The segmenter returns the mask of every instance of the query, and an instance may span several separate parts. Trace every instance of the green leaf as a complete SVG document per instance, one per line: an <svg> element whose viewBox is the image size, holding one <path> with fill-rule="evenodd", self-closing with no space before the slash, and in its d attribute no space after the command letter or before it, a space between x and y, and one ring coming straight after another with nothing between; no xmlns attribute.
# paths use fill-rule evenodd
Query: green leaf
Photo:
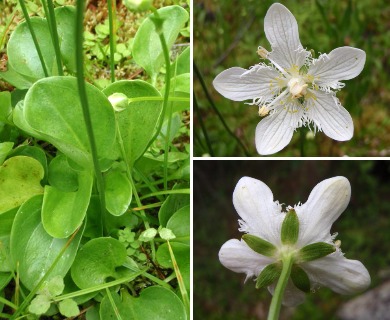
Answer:
<svg viewBox="0 0 390 320"><path fill-rule="evenodd" d="M45 230L52 236L56 238L65 238L71 235L82 223L85 217L90 199L91 195L93 180L92 172L78 172L78 189L74 192L65 192L51 186L45 186L42 213L42 220Z"/></svg>
<svg viewBox="0 0 390 320"><path fill-rule="evenodd" d="M60 313L66 317L76 317L80 312L77 304L74 300L70 299L63 299L59 304L59 309Z"/></svg>
<svg viewBox="0 0 390 320"><path fill-rule="evenodd" d="M12 112L11 93L8 91L2 91L4 92L0 92L0 122L3 122L8 124L12 124Z"/></svg>
<svg viewBox="0 0 390 320"><path fill-rule="evenodd" d="M0 214L19 206L34 195L43 193L43 189L40 183L44 175L43 169L40 163L36 160L32 158L23 156L17 156L6 160L0 168Z"/></svg>
<svg viewBox="0 0 390 320"><path fill-rule="evenodd" d="M11 35L7 45L7 52L9 65L18 73L30 79L36 79L44 78L45 76L38 54L28 27L27 23L25 22L19 23ZM31 17L30 19L33 28L49 74L51 75L52 71L55 67L55 56L54 49L51 38L46 19L35 17Z"/></svg>
<svg viewBox="0 0 390 320"><path fill-rule="evenodd" d="M242 238L251 249L260 254L269 257L273 257L275 254L277 249L274 245L267 241L263 239L253 235L249 234L246 234L242 236Z"/></svg>
<svg viewBox="0 0 390 320"><path fill-rule="evenodd" d="M190 290L190 246L187 244L176 242L170 242L177 264L179 268L184 281L185 286L188 291ZM168 246L165 242L164 244L160 245L157 251L156 256L158 262L161 266L165 268L169 268L173 269L173 265L169 251Z"/></svg>
<svg viewBox="0 0 390 320"><path fill-rule="evenodd" d="M310 244L306 246L301 249L300 250L297 256L297 260L301 261L299 262L304 262L311 261L324 257L336 251L336 249L334 245L322 242L318 242L316 243Z"/></svg>
<svg viewBox="0 0 390 320"><path fill-rule="evenodd" d="M190 62L191 64L190 55L190 46L188 46L177 58L171 65L171 69L172 73L176 76L187 73L189 74L190 72Z"/></svg>
<svg viewBox="0 0 390 320"><path fill-rule="evenodd" d="M145 101L131 102L126 109L116 114L119 129L124 145L127 160L130 167L132 167L135 161L143 155L147 146L155 133L157 124L162 110L162 101L147 101L148 96L150 98L161 97L160 93L151 85L141 80L134 80L132 81L124 80L115 82L103 90L104 95L109 96L115 93L123 93L129 98L145 97Z"/></svg>
<svg viewBox="0 0 390 320"><path fill-rule="evenodd" d="M0 273L2 272L6 272L13 271L12 263L10 253L10 237L11 236L8 235L4 236L0 236Z"/></svg>
<svg viewBox="0 0 390 320"><path fill-rule="evenodd" d="M126 262L127 255L125 246L118 240L111 238L96 238L86 243L79 251L71 269L72 278L76 285L81 289L87 288L104 283L107 281L115 279L119 279L126 276L130 276L133 272L121 266Z"/></svg>
<svg viewBox="0 0 390 320"><path fill-rule="evenodd" d="M77 82L76 78L72 77L51 77L37 81L30 89L25 97L24 104L22 111L26 123L33 131L26 131L34 136L41 138L51 143L69 158L75 162L80 166L88 169L92 167L92 158L90 150L90 146L78 93ZM113 153L113 149L115 141L115 118L113 109L110 103L103 93L93 86L86 82L87 97L89 102L92 125L94 132L97 148L98 156L100 160L107 159L112 159L117 156ZM17 122L22 124L23 119ZM21 129L25 130L24 125Z"/></svg>
<svg viewBox="0 0 390 320"><path fill-rule="evenodd" d="M4 143L0 143L0 164L2 164L12 149L14 144L13 142L2 142Z"/></svg>
<svg viewBox="0 0 390 320"><path fill-rule="evenodd" d="M156 31L155 25L152 21L151 17L154 17L154 13L146 19L144 21L138 30L135 36L133 48L133 57L137 64L144 68L148 74L155 78L164 63L164 57L162 48L158 34ZM188 20L189 16L187 11L179 6L175 5L162 8L157 11L162 22L162 29L168 48L170 49L174 43L181 29ZM148 42L144 40L148 38Z"/></svg>
<svg viewBox="0 0 390 320"><path fill-rule="evenodd" d="M132 188L129 180L125 172L123 172L119 166L114 166L104 175L105 187L105 193L106 207L109 212L113 215L118 216L124 214L127 210L130 204L132 197Z"/></svg>
<svg viewBox="0 0 390 320"><path fill-rule="evenodd" d="M11 233L10 244L12 261L14 266L19 265L19 276L21 281L29 290L33 289L48 270L60 252L70 239L57 239L50 236L43 227L41 220L41 210L43 199L42 194L32 198L22 205L16 214ZM82 228L73 239L64 253L46 280L48 281L57 276L64 277L70 268L75 257L83 232Z"/></svg>
<svg viewBox="0 0 390 320"><path fill-rule="evenodd" d="M292 209L287 212L283 222L282 224L281 233L281 240L283 244L287 244L292 245L296 243L298 239L299 233L299 220L297 215L294 209Z"/></svg>
<svg viewBox="0 0 390 320"><path fill-rule="evenodd" d="M162 205L159 211L158 215L159 221L161 226L166 226L168 221L174 213L180 209L181 208L190 204L190 196L187 194L173 194L168 196ZM180 184L176 184L172 189L172 190L188 188L188 184L186 183L182 183Z"/></svg>
<svg viewBox="0 0 390 320"><path fill-rule="evenodd" d="M48 179L51 186L61 191L66 192L76 191L79 185L78 180L78 173L69 166L68 161L65 155L59 155L53 159L50 163L49 168Z"/></svg>
<svg viewBox="0 0 390 320"><path fill-rule="evenodd" d="M167 223L167 228L171 230L175 234L176 238L172 240L175 241L179 241L184 243L189 244L190 238L190 207L189 205L181 208L172 215L172 216Z"/></svg>
<svg viewBox="0 0 390 320"><path fill-rule="evenodd" d="M303 269L298 266L294 264L292 267L291 274L291 278L295 286L300 290L306 293L310 292L310 281L307 274L306 273Z"/></svg>
<svg viewBox="0 0 390 320"><path fill-rule="evenodd" d="M122 291L122 298L117 294L112 294L115 305L122 319L143 320L173 320L186 320L187 318L184 306L180 299L171 291L162 287L157 286L153 286L142 290L139 297L135 298L129 295L126 291ZM101 301L100 314L100 319L117 319L115 313L108 297L107 296Z"/></svg>
<svg viewBox="0 0 390 320"><path fill-rule="evenodd" d="M262 271L258 277L256 281L256 287L257 289L265 287L270 285L273 283L280 277L282 269L282 265L280 262L276 262L265 267Z"/></svg>
<svg viewBox="0 0 390 320"><path fill-rule="evenodd" d="M71 6L63 6L55 9L55 14L57 26L57 30L60 43L60 49L63 63L71 73L76 73L76 61L75 48L76 38L74 25L76 18L76 11L75 7Z"/></svg>
<svg viewBox="0 0 390 320"><path fill-rule="evenodd" d="M31 302L29 308L28 307L29 312L33 313L34 314L39 315L43 314L49 310L51 303L50 299L48 296L44 295L37 295Z"/></svg>

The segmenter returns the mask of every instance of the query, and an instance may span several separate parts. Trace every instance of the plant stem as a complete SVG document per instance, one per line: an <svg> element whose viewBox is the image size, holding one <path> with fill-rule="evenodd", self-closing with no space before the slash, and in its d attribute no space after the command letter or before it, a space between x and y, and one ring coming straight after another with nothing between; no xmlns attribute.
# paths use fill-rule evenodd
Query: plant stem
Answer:
<svg viewBox="0 0 390 320"><path fill-rule="evenodd" d="M285 289L287 285L290 276L291 270L294 260L292 254L282 259L282 271L274 292L274 294L271 303L267 320L278 320L280 311Z"/></svg>
<svg viewBox="0 0 390 320"><path fill-rule="evenodd" d="M209 93L206 85L200 72L195 63L194 61L193 64L193 68L195 73L199 80L206 97L210 104L213 110L214 110L228 134L232 136L237 142L242 149L244 153L246 156L250 156L250 155L246 148L239 138L233 133L227 125L222 115L219 111Z"/></svg>
<svg viewBox="0 0 390 320"><path fill-rule="evenodd" d="M204 137L205 138L208 151L208 152L212 157L215 155L209 138L208 134L203 121L200 111L195 94L194 92L193 94L193 105L196 113L198 117L198 120L202 130Z"/></svg>
<svg viewBox="0 0 390 320"><path fill-rule="evenodd" d="M53 1L51 0L47 0L49 15L48 19L49 27L55 52L57 65L58 73L61 76L63 76L63 69L61 55L59 41L56 23L56 19L55 17Z"/></svg>
<svg viewBox="0 0 390 320"><path fill-rule="evenodd" d="M97 147L93 130L89 107L84 78L84 63L83 40L83 22L84 16L85 0L77 0L77 7L76 30L76 60L77 80L80 100L82 108L84 120L90 145L92 158L100 201L101 211L101 234L103 234L104 218L106 209L105 200L105 189L103 177L100 169L100 165L98 160Z"/></svg>
<svg viewBox="0 0 390 320"><path fill-rule="evenodd" d="M41 51L36 37L35 32L32 26L31 21L29 17L27 9L25 5L24 0L19 0L20 5L23 12L23 14L29 29L31 35L35 46L37 51L38 56L40 60L45 77L47 77L49 76L45 62Z"/></svg>
<svg viewBox="0 0 390 320"><path fill-rule="evenodd" d="M301 129L300 127L300 156L303 157L305 156L304 146L305 144L305 134L303 126Z"/></svg>
<svg viewBox="0 0 390 320"><path fill-rule="evenodd" d="M160 41L163 51L166 68L165 79L165 90L164 95L163 106L161 114L159 123L156 131L154 135L148 144L145 150L147 150L154 141L158 136L160 134L161 130L163 124L168 103L170 91L170 82L171 76L170 69L170 65L169 50L165 38L162 28L162 24L163 22L159 16L158 12L154 8L154 16L151 20L155 25L156 31L159 37Z"/></svg>
<svg viewBox="0 0 390 320"><path fill-rule="evenodd" d="M190 318L190 304L186 288L185 289L184 281L177 263L171 246L169 241L167 239L167 243L172 263L175 271L179 286L180 291L183 301L183 303L186 309L187 317Z"/></svg>
<svg viewBox="0 0 390 320"><path fill-rule="evenodd" d="M115 21L114 20L114 16L116 9L116 0L112 1L113 0L108 0L107 3L108 7L109 25L109 36L110 58L110 75L111 83L115 83L115 64L114 59L116 40L116 29L114 25Z"/></svg>

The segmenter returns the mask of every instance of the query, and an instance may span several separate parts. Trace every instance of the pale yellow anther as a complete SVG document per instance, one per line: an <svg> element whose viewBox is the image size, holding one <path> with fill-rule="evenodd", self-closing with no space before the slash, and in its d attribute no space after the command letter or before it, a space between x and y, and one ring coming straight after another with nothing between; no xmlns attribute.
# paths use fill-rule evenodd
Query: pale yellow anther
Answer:
<svg viewBox="0 0 390 320"><path fill-rule="evenodd" d="M265 105L264 105L260 107L259 105L259 110L258 112L259 116L263 117L267 115L269 112L269 110L267 106Z"/></svg>
<svg viewBox="0 0 390 320"><path fill-rule="evenodd" d="M261 47L258 47L257 53L261 58L266 59L269 53L266 49L260 46Z"/></svg>

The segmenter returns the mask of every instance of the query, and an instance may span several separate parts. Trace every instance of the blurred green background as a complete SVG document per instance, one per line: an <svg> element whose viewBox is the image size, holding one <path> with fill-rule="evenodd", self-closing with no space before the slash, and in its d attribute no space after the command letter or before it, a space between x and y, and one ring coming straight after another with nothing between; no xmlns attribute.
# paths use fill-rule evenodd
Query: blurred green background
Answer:
<svg viewBox="0 0 390 320"><path fill-rule="evenodd" d="M194 302L194 319L205 319L209 320L266 319L271 297L267 289L255 290L255 281L249 280L244 284L245 275L232 272L221 265L218 258L218 252L223 243L232 238L240 239L242 235L238 230L238 216L232 204L232 195L236 184L241 177L248 176L261 180L270 187L276 200L287 205L292 205L306 201L312 189L322 180L339 175L347 177L351 183L352 191L351 201L346 210L334 224L330 233L338 232L337 239L341 240L341 247L347 258L359 260L368 268L372 281L370 289L384 282L390 270L390 183L390 161L363 161L341 160L328 161L322 160L310 161L296 160L285 161L277 160L247 161L231 160L220 161L212 160L194 161L194 198L193 207L194 228L194 260L193 264ZM307 294L305 303L295 308L282 308L281 319L293 319L330 320L337 319L336 312L341 305L354 297L336 294L324 286L315 293Z"/></svg>
<svg viewBox="0 0 390 320"><path fill-rule="evenodd" d="M341 1L319 0L279 1L285 5L297 19L301 43L307 49L314 49L317 57L319 53L328 53L337 47L350 46L362 49L368 54L364 70L357 78L343 82L347 85L337 95L343 106L352 114L355 130L352 141L342 142L334 141L322 133L318 133L313 140L307 139L305 143L305 156L390 156L390 150L390 5L388 0L347 0ZM254 141L256 124L262 119L257 115L258 108L229 100L218 94L212 86L212 82L216 75L228 68L236 66L247 68L260 62L256 50L259 45L271 50L264 33L264 17L271 4L278 1L263 0L220 1L214 0L194 0L194 62L196 66L194 76L194 156L210 155L215 156L257 156ZM300 156L299 132L295 132L291 144L274 156ZM246 152L224 127L212 105L211 99L226 123L246 148ZM199 73L211 98L209 100L200 83Z"/></svg>

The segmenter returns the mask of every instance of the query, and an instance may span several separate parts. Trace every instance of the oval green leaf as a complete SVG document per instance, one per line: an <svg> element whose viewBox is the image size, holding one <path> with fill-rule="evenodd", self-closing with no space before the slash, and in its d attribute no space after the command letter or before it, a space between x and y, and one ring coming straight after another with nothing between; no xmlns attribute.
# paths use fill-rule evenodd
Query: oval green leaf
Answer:
<svg viewBox="0 0 390 320"><path fill-rule="evenodd" d="M138 30L134 39L133 50L133 57L137 64L144 68L148 74L155 78L164 63L164 56L158 33L156 32L156 28L151 18L156 16L153 14L146 18ZM180 31L188 20L189 16L187 11L181 7L176 5L173 5L157 10L162 23L162 30L169 50L174 43Z"/></svg>
<svg viewBox="0 0 390 320"><path fill-rule="evenodd" d="M47 141L51 143L69 158L84 168L92 168L92 160L90 152L90 146L78 93L77 82L76 78L72 77L51 77L40 80L33 85L26 95L23 110L23 114L28 125ZM114 112L109 101L102 92L90 84L86 83L87 97L89 102L91 118L99 159L112 159L113 155L113 148L115 141L115 119Z"/></svg>
<svg viewBox="0 0 390 320"><path fill-rule="evenodd" d="M80 226L86 215L87 210L91 195L93 180L92 172L78 172L78 189L74 192L65 192L51 186L45 186L42 213L42 220L45 230L52 236L56 238L65 238L69 236Z"/></svg>
<svg viewBox="0 0 390 320"><path fill-rule="evenodd" d="M10 244L11 255L14 267L18 262L19 266L19 274L21 281L29 290L33 289L48 270L69 239L57 239L50 236L43 227L41 220L41 210L43 198L40 194L32 198L22 205L18 211L15 218L11 233ZM76 255L77 250L82 236L83 228L81 228L68 247L46 280L59 276L64 277L70 268Z"/></svg>
<svg viewBox="0 0 390 320"><path fill-rule="evenodd" d="M122 291L122 299L118 294L112 293L112 297L116 307L122 319L143 320L173 320L186 320L187 318L184 306L180 299L171 291L162 287L154 286L143 290L138 298L130 296L126 291ZM114 319L118 319L115 313L108 297L107 296L101 301L100 314L100 318L105 320Z"/></svg>
<svg viewBox="0 0 390 320"><path fill-rule="evenodd" d="M86 243L79 251L71 269L71 275L74 282L79 288L83 289L104 283L111 280L119 279L123 277L130 276L133 272L126 268L121 267L126 261L127 254L126 249L122 243L115 239L111 238L96 238Z"/></svg>
<svg viewBox="0 0 390 320"><path fill-rule="evenodd" d="M106 207L109 212L113 215L118 216L124 214L127 210L130 204L132 197L132 189L130 181L127 177L126 173L122 172L121 168L118 166L112 168L104 175L105 187L105 193Z"/></svg>
<svg viewBox="0 0 390 320"><path fill-rule="evenodd" d="M120 133L122 138L126 155L127 161L131 168L135 161L143 155L150 141L155 134L156 128L162 109L162 101L148 101L147 98L152 98L161 97L160 93L152 86L144 81L138 80L129 81L125 80L113 83L102 91L107 97L115 93L123 93L129 98L134 98L145 97L144 101L131 102L126 109L116 114Z"/></svg>
<svg viewBox="0 0 390 320"><path fill-rule="evenodd" d="M176 242L170 242L178 267L183 278L186 289L189 290L190 288L190 245ZM173 266L168 247L169 246L165 243L158 248L156 256L158 262L161 266L165 268L169 268L173 269Z"/></svg>
<svg viewBox="0 0 390 320"><path fill-rule="evenodd" d="M189 244L190 238L190 206L188 205L181 208L172 215L172 216L169 220L166 227L172 230L176 237L173 241L177 241Z"/></svg>
<svg viewBox="0 0 390 320"><path fill-rule="evenodd" d="M43 193L43 188L39 183L43 179L44 173L42 166L38 161L32 158L24 156L17 156L6 160L0 168L0 214L19 206L34 195L41 194Z"/></svg>

